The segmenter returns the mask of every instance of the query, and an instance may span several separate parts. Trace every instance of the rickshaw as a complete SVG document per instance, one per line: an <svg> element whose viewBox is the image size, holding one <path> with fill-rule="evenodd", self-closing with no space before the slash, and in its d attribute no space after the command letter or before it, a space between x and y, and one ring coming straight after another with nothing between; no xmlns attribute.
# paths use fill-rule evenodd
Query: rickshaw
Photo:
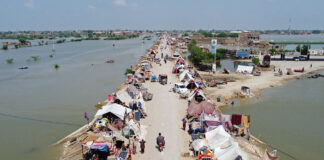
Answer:
<svg viewBox="0 0 324 160"><path fill-rule="evenodd" d="M167 84L167 74L160 74L159 77L159 81L162 85Z"/></svg>

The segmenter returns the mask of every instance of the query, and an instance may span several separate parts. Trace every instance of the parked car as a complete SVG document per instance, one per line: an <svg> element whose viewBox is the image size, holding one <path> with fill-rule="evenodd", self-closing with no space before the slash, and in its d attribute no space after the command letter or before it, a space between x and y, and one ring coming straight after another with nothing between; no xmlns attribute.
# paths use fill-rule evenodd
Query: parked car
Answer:
<svg viewBox="0 0 324 160"><path fill-rule="evenodd" d="M185 85L180 83L176 83L175 85L174 83L174 91L177 93L182 94L187 92L188 90Z"/></svg>

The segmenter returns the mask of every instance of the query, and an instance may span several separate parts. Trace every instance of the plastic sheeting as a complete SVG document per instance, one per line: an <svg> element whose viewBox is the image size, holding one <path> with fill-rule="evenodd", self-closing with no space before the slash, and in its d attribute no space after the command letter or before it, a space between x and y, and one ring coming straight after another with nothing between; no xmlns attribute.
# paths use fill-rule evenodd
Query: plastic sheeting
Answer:
<svg viewBox="0 0 324 160"><path fill-rule="evenodd" d="M199 115L203 113L204 112L206 114L214 114L215 112L215 104L211 103L211 102L206 100L201 102L200 103L194 100L189 104L187 111L187 113L191 116L195 115Z"/></svg>
<svg viewBox="0 0 324 160"><path fill-rule="evenodd" d="M206 141L207 140L201 139L197 139L193 141L190 145L190 147L191 147L196 151L198 151L203 147L208 145Z"/></svg>
<svg viewBox="0 0 324 160"><path fill-rule="evenodd" d="M237 72L242 73L246 73L251 74L253 70L253 66L248 66L238 65Z"/></svg>

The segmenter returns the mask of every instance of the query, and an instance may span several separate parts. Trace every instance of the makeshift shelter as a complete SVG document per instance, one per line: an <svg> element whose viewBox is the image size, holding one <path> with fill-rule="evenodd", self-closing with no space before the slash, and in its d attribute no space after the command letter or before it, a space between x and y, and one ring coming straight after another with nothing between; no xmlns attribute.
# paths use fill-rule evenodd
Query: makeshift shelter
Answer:
<svg viewBox="0 0 324 160"><path fill-rule="evenodd" d="M194 100L192 101L191 101L188 107L187 111L188 115L192 116L196 115L200 115L204 112L206 114L215 114L215 104L214 104L209 101L203 100L205 101L199 102L195 100Z"/></svg>
<svg viewBox="0 0 324 160"><path fill-rule="evenodd" d="M103 114L111 113L121 119L124 119L125 115L125 113L127 114L131 112L131 110L121 105L114 103L113 104L107 105L102 107L102 109L98 110L96 114L95 113L95 117L105 115Z"/></svg>
<svg viewBox="0 0 324 160"><path fill-rule="evenodd" d="M208 146L208 145L205 139L197 139L193 141L190 145L190 147L192 147L195 151L199 151L202 147Z"/></svg>
<svg viewBox="0 0 324 160"><path fill-rule="evenodd" d="M244 73L251 74L253 71L253 66L250 66L238 65L237 72L240 73Z"/></svg>
<svg viewBox="0 0 324 160"><path fill-rule="evenodd" d="M186 85L187 89L193 89L198 88L198 87L194 80L191 79L191 81L190 79Z"/></svg>
<svg viewBox="0 0 324 160"><path fill-rule="evenodd" d="M144 71L149 71L152 66L150 62L148 61L142 61L141 65L141 69Z"/></svg>
<svg viewBox="0 0 324 160"><path fill-rule="evenodd" d="M265 67L270 67L271 58L270 55L265 55L263 58L262 62L262 66Z"/></svg>
<svg viewBox="0 0 324 160"><path fill-rule="evenodd" d="M247 160L249 159L245 152L241 150L237 142L235 142L231 139L222 146L214 149L214 157L218 159L216 160L225 160L234 159L232 160L239 159Z"/></svg>
<svg viewBox="0 0 324 160"><path fill-rule="evenodd" d="M190 102L193 98L194 99L199 102L200 102L207 99L203 93L202 91L201 91L197 88L189 94L188 99Z"/></svg>
<svg viewBox="0 0 324 160"><path fill-rule="evenodd" d="M128 94L126 90L125 91L119 92L118 91L118 96L117 94L118 99L128 105L129 103L133 101L132 97Z"/></svg>
<svg viewBox="0 0 324 160"><path fill-rule="evenodd" d="M188 75L186 74L190 72L188 70L184 70L179 76L179 80L182 81L184 80L186 75Z"/></svg>
<svg viewBox="0 0 324 160"><path fill-rule="evenodd" d="M231 139L231 136L224 130L223 126L220 126L215 129L210 131L209 131L205 133L206 139L208 141L208 145L211 149L215 149L221 146Z"/></svg>

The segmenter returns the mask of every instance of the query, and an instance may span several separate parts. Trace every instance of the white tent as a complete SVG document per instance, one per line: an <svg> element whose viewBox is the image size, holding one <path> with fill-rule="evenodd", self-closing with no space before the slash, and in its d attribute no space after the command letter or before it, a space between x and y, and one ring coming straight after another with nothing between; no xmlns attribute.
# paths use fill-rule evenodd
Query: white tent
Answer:
<svg viewBox="0 0 324 160"><path fill-rule="evenodd" d="M196 93L197 91L198 93L197 94L202 96L205 100L207 99L201 90L197 89L194 90L189 94L188 99L190 101L193 99Z"/></svg>
<svg viewBox="0 0 324 160"><path fill-rule="evenodd" d="M121 119L124 119L125 113L126 112L127 114L131 112L131 110L121 105L114 103L112 104L103 106L102 109L98 110L95 116L95 117L103 115L110 112L111 113L115 115Z"/></svg>
<svg viewBox="0 0 324 160"><path fill-rule="evenodd" d="M248 157L245 152L242 151L238 145L238 143L233 141L232 137L224 130L223 126L218 126L216 129L209 131L205 133L206 139L208 141L208 145L214 152L214 157L218 159L216 160L223 160L234 159L238 156L241 156L243 160L248 160Z"/></svg>
<svg viewBox="0 0 324 160"><path fill-rule="evenodd" d="M133 101L133 100L129 95L125 89L124 91L118 92L117 95L118 99L119 99L123 102L125 102L128 106L129 103Z"/></svg>
<svg viewBox="0 0 324 160"><path fill-rule="evenodd" d="M229 140L227 146L215 148L214 151L214 157L218 159L216 160L227 160L232 159L234 160L236 157L241 156L243 160L247 160L249 159L245 152L242 151L239 146L238 143L233 141L234 140Z"/></svg>
<svg viewBox="0 0 324 160"><path fill-rule="evenodd" d="M206 138L210 147L211 148L213 149L219 147L229 140L232 137L224 130L223 126L219 126L215 129L205 133Z"/></svg>
<svg viewBox="0 0 324 160"><path fill-rule="evenodd" d="M179 76L179 80L182 81L184 80L186 75L189 71L188 70L184 70Z"/></svg>
<svg viewBox="0 0 324 160"><path fill-rule="evenodd" d="M246 73L251 74L253 70L253 66L250 66L238 65L237 72L242 73Z"/></svg>

